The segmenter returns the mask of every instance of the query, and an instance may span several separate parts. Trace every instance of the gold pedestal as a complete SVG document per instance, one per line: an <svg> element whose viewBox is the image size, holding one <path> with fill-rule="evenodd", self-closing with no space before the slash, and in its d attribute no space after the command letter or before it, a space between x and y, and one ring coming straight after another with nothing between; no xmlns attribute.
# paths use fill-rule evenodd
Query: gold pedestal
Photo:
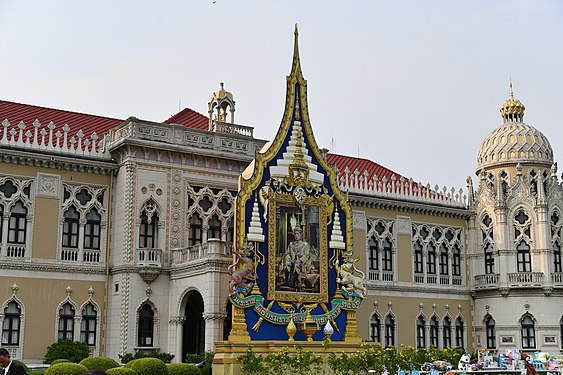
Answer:
<svg viewBox="0 0 563 375"><path fill-rule="evenodd" d="M232 326L231 331L228 338L230 342L246 342L250 341L250 336L247 330L247 326L245 317L243 309L235 306L233 308L233 313Z"/></svg>

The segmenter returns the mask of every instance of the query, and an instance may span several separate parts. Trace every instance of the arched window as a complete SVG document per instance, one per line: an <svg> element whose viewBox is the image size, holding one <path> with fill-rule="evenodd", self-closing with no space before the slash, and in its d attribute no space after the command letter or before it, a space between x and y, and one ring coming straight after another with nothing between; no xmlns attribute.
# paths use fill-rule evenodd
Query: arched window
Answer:
<svg viewBox="0 0 563 375"><path fill-rule="evenodd" d="M452 267L452 275L455 276L461 276L461 250L457 244L453 246Z"/></svg>
<svg viewBox="0 0 563 375"><path fill-rule="evenodd" d="M395 321L394 317L390 314L388 314L385 319L385 343L386 347L395 346Z"/></svg>
<svg viewBox="0 0 563 375"><path fill-rule="evenodd" d="M89 345L94 347L96 344L96 338L97 316L97 312L93 304L89 303L84 308L82 311L81 332L81 336L80 341L85 342Z"/></svg>
<svg viewBox="0 0 563 375"><path fill-rule="evenodd" d="M100 249L100 238L101 218L96 209L92 209L86 216L86 222L84 234L84 249Z"/></svg>
<svg viewBox="0 0 563 375"><path fill-rule="evenodd" d="M563 316L562 316L559 322L560 326L560 345L562 349L563 347Z"/></svg>
<svg viewBox="0 0 563 375"><path fill-rule="evenodd" d="M529 244L531 232L531 225L529 216L523 211L518 211L514 218L515 240L517 244L516 248L517 252L517 272L531 272L531 263L530 246Z"/></svg>
<svg viewBox="0 0 563 375"><path fill-rule="evenodd" d="M487 345L487 349L495 349L496 347L496 337L495 326L495 322L492 316L488 315L485 320L486 331Z"/></svg>
<svg viewBox="0 0 563 375"><path fill-rule="evenodd" d="M1 203L0 206L0 242L3 234L3 224L4 218L3 220L4 211L4 207Z"/></svg>
<svg viewBox="0 0 563 375"><path fill-rule="evenodd" d="M482 244L484 253L485 274L495 274L494 267L494 257L493 226L492 220L488 214L484 214L481 223Z"/></svg>
<svg viewBox="0 0 563 375"><path fill-rule="evenodd" d="M79 214L74 206L70 206L64 213L64 221L63 228L62 245L63 247L72 248L78 248L79 224Z"/></svg>
<svg viewBox="0 0 563 375"><path fill-rule="evenodd" d="M150 219L146 212L143 212L140 217L141 221L139 231L139 247L153 249L158 247L157 235L158 219L157 213L153 212Z"/></svg>
<svg viewBox="0 0 563 375"><path fill-rule="evenodd" d="M74 324L75 310L73 306L67 301L59 310L58 338L59 339L65 338L67 339L74 340Z"/></svg>
<svg viewBox="0 0 563 375"><path fill-rule="evenodd" d="M233 220L231 217L228 221L227 225L226 242L231 243L233 242L234 236Z"/></svg>
<svg viewBox="0 0 563 375"><path fill-rule="evenodd" d="M426 322L423 316L421 315L417 318L416 327L417 349L421 349L426 347L426 343L425 326Z"/></svg>
<svg viewBox="0 0 563 375"><path fill-rule="evenodd" d="M449 258L448 249L444 243L440 247L440 274L443 275L448 275L449 273Z"/></svg>
<svg viewBox="0 0 563 375"><path fill-rule="evenodd" d="M393 269L392 254L392 245L388 238L385 238L383 241L382 263L382 267L383 271L392 271Z"/></svg>
<svg viewBox="0 0 563 375"><path fill-rule="evenodd" d="M531 260L530 247L523 239L517 246L517 272L531 272Z"/></svg>
<svg viewBox="0 0 563 375"><path fill-rule="evenodd" d="M429 329L430 337L430 345L436 348L438 348L438 320L435 315L430 320L430 325Z"/></svg>
<svg viewBox="0 0 563 375"><path fill-rule="evenodd" d="M27 220L27 209L20 200L10 209L10 215L8 227L8 243L17 244L25 244L26 240Z"/></svg>
<svg viewBox="0 0 563 375"><path fill-rule="evenodd" d="M209 221L208 223L209 227L208 232L208 239L214 238L215 239L221 239L221 222L218 217L217 215L213 215Z"/></svg>
<svg viewBox="0 0 563 375"><path fill-rule="evenodd" d="M553 256L554 272L560 273L562 272L561 253L561 246L558 242L554 242L553 245Z"/></svg>
<svg viewBox="0 0 563 375"><path fill-rule="evenodd" d="M436 247L431 243L429 243L427 249L427 274L436 274Z"/></svg>
<svg viewBox="0 0 563 375"><path fill-rule="evenodd" d="M535 349L536 345L535 336L535 325L534 321L530 315L526 315L522 318L521 323L522 345L522 349Z"/></svg>
<svg viewBox="0 0 563 375"><path fill-rule="evenodd" d="M463 348L465 347L464 342L464 322L461 316L459 316L456 320L455 324L455 328L456 338L455 336L456 342L456 346Z"/></svg>
<svg viewBox="0 0 563 375"><path fill-rule="evenodd" d="M202 221L198 214L194 213L190 218L189 220L190 228L188 241L190 246L196 245L201 243L202 239Z"/></svg>
<svg viewBox="0 0 563 375"><path fill-rule="evenodd" d="M551 237L552 241L553 263L553 271L558 273L562 273L561 252L562 230L563 226L560 219L560 216L557 211L554 211L551 216Z"/></svg>
<svg viewBox="0 0 563 375"><path fill-rule="evenodd" d="M148 303L145 303L139 311L138 326L138 347L152 347L154 342L153 338L154 334L154 311Z"/></svg>
<svg viewBox="0 0 563 375"><path fill-rule="evenodd" d="M374 271L378 271L379 269L379 253L378 244L376 240L372 237L368 239L369 253L369 269Z"/></svg>
<svg viewBox="0 0 563 375"><path fill-rule="evenodd" d="M4 319L2 329L2 334L1 345L19 345L20 334L21 326L21 309L19 305L15 301L11 301L4 310Z"/></svg>
<svg viewBox="0 0 563 375"><path fill-rule="evenodd" d="M443 347L451 347L452 345L451 337L452 337L451 333L452 325L451 320L447 315L443 320L443 332L442 330L443 336Z"/></svg>
<svg viewBox="0 0 563 375"><path fill-rule="evenodd" d="M371 316L370 323L370 340L373 342L381 342L381 338L380 333L381 322L380 318L377 313L375 313Z"/></svg>
<svg viewBox="0 0 563 375"><path fill-rule="evenodd" d="M422 274L423 272L423 252L421 243L418 240L414 245L414 272L417 273Z"/></svg>

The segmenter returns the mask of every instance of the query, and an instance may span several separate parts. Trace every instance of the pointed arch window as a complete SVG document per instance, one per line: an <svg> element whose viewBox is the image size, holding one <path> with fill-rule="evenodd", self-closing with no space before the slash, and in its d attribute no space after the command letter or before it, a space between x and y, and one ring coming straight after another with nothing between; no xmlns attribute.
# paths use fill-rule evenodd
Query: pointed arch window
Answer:
<svg viewBox="0 0 563 375"><path fill-rule="evenodd" d="M94 207L86 216L86 222L84 230L84 249L100 249L100 242L101 220L101 216Z"/></svg>
<svg viewBox="0 0 563 375"><path fill-rule="evenodd" d="M194 213L189 220L190 228L188 242L189 242L189 246L193 246L202 243L202 221L198 214Z"/></svg>
<svg viewBox="0 0 563 375"><path fill-rule="evenodd" d="M534 321L530 315L525 315L521 321L522 349L536 349L535 330L535 325Z"/></svg>
<svg viewBox="0 0 563 375"><path fill-rule="evenodd" d="M97 312L95 308L92 303L88 303L82 311L81 334L80 341L85 342L90 346L96 346Z"/></svg>
<svg viewBox="0 0 563 375"><path fill-rule="evenodd" d="M141 219L139 231L139 247L153 249L158 247L157 231L158 225L158 216L156 212L153 212L151 216L148 216L145 210L141 215L140 219Z"/></svg>
<svg viewBox="0 0 563 375"><path fill-rule="evenodd" d="M395 346L395 321L394 317L390 314L388 314L385 319L385 343L386 347Z"/></svg>
<svg viewBox="0 0 563 375"><path fill-rule="evenodd" d="M421 349L426 347L426 339L425 326L426 322L424 317L421 315L417 318L416 327L416 337L417 349Z"/></svg>
<svg viewBox="0 0 563 375"><path fill-rule="evenodd" d="M429 329L430 337L430 345L436 348L438 348L438 320L434 315L430 320L430 325Z"/></svg>
<svg viewBox="0 0 563 375"><path fill-rule="evenodd" d="M145 303L139 311L138 324L138 347L152 347L154 342L153 338L154 334L154 311L148 303Z"/></svg>
<svg viewBox="0 0 563 375"><path fill-rule="evenodd" d="M461 316L456 319L455 326L455 332L456 346L458 346L461 348L465 348L464 341L464 322Z"/></svg>
<svg viewBox="0 0 563 375"><path fill-rule="evenodd" d="M221 228L222 224L217 215L213 215L209 221L208 238L208 239L212 238L217 239L221 239Z"/></svg>
<svg viewBox="0 0 563 375"><path fill-rule="evenodd" d="M427 249L427 274L436 274L436 247L431 243L429 243Z"/></svg>
<svg viewBox="0 0 563 375"><path fill-rule="evenodd" d="M444 348L447 347L451 347L452 343L451 339L452 337L451 333L452 325L451 320L447 315L443 320L443 332L442 330L443 338L443 344Z"/></svg>
<svg viewBox="0 0 563 375"><path fill-rule="evenodd" d="M417 241L414 245L414 272L417 273L422 274L423 272L423 251L421 243Z"/></svg>
<svg viewBox="0 0 563 375"><path fill-rule="evenodd" d="M457 244L453 246L452 263L452 275L455 276L461 276L461 250Z"/></svg>
<svg viewBox="0 0 563 375"><path fill-rule="evenodd" d="M487 349L496 349L496 337L495 322L492 316L488 315L485 320L486 333L487 345Z"/></svg>
<svg viewBox="0 0 563 375"><path fill-rule="evenodd" d="M558 273L562 273L561 255L562 225L558 211L554 211L551 216L551 238L552 242L553 262L553 268L554 272Z"/></svg>
<svg viewBox="0 0 563 375"><path fill-rule="evenodd" d="M558 242L554 242L556 243L553 243L553 256L554 272L560 273L562 272L561 253L561 246Z"/></svg>
<svg viewBox="0 0 563 375"><path fill-rule="evenodd" d="M233 220L231 217L228 221L227 225L226 242L231 243L233 242L234 236Z"/></svg>
<svg viewBox="0 0 563 375"><path fill-rule="evenodd" d="M0 205L0 242L1 244L3 233L3 224L4 218L3 220L4 212L4 207L1 203Z"/></svg>
<svg viewBox="0 0 563 375"><path fill-rule="evenodd" d="M440 247L440 274L443 275L448 275L449 273L449 258L448 249L444 243Z"/></svg>
<svg viewBox="0 0 563 375"><path fill-rule="evenodd" d="M531 272L531 260L530 247L523 239L517 246L517 272Z"/></svg>
<svg viewBox="0 0 563 375"><path fill-rule="evenodd" d="M392 254L392 245L388 238L383 239L382 263L382 267L383 271L392 271L393 269Z"/></svg>
<svg viewBox="0 0 563 375"><path fill-rule="evenodd" d="M63 228L62 245L63 247L72 248L78 248L79 230L79 222L80 216L78 212L74 206L70 206L64 213L64 221Z"/></svg>
<svg viewBox="0 0 563 375"><path fill-rule="evenodd" d="M58 336L58 340L65 338L70 340L74 340L74 326L75 310L73 306L67 301L59 310Z"/></svg>
<svg viewBox="0 0 563 375"><path fill-rule="evenodd" d="M372 237L368 239L369 251L369 269L374 271L378 271L379 269L379 253L378 244L376 240Z"/></svg>
<svg viewBox="0 0 563 375"><path fill-rule="evenodd" d="M485 274L494 274L495 263L494 256L493 226L492 220L488 214L484 214L481 223L482 247L484 252L484 256Z"/></svg>
<svg viewBox="0 0 563 375"><path fill-rule="evenodd" d="M17 244L25 244L26 240L27 222L27 209L20 200L10 209L10 215L8 227L8 243Z"/></svg>
<svg viewBox="0 0 563 375"><path fill-rule="evenodd" d="M16 301L11 301L4 310L4 318L2 328L2 334L1 345L19 345L21 325L21 309Z"/></svg>
<svg viewBox="0 0 563 375"><path fill-rule="evenodd" d="M381 338L380 333L381 322L380 318L377 313L375 313L371 316L370 323L370 340L373 342L381 342Z"/></svg>

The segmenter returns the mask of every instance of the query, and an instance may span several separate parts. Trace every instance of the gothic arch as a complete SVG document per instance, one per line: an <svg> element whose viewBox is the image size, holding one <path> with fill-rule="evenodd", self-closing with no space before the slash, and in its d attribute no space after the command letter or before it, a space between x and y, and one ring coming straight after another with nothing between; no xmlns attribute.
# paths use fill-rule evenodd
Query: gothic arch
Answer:
<svg viewBox="0 0 563 375"><path fill-rule="evenodd" d="M0 327L3 327L4 319L4 312L10 303L15 302L21 310L20 317L20 321L19 344L17 347L17 356L13 356L19 358L23 358L23 354L25 333L25 305L22 300L17 297L15 293L5 301L0 308Z"/></svg>
<svg viewBox="0 0 563 375"><path fill-rule="evenodd" d="M71 305L71 306L74 310L75 318L77 315L79 310L77 305L71 298L69 293L65 299L58 304L55 311L56 316L55 323L55 341L58 341L58 335L59 327L60 315L59 313L62 307L67 303ZM73 325L73 335L74 337L75 326L74 322Z"/></svg>

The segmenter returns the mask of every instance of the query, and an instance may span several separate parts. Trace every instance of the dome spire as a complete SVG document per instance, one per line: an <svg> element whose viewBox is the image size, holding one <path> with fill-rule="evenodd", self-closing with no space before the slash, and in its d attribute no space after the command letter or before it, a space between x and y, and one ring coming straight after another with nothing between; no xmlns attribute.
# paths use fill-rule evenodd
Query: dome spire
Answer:
<svg viewBox="0 0 563 375"><path fill-rule="evenodd" d="M298 36L299 36L297 23L295 24L294 33L294 47L293 56L292 67L291 71L290 76L301 77L302 77L302 73L300 63L299 49L298 42Z"/></svg>
<svg viewBox="0 0 563 375"><path fill-rule="evenodd" d="M512 83L510 78L509 85L509 97L503 104L500 109L501 115L505 123L510 122L517 122L522 123L525 109L525 107L519 99L514 98L513 87Z"/></svg>

